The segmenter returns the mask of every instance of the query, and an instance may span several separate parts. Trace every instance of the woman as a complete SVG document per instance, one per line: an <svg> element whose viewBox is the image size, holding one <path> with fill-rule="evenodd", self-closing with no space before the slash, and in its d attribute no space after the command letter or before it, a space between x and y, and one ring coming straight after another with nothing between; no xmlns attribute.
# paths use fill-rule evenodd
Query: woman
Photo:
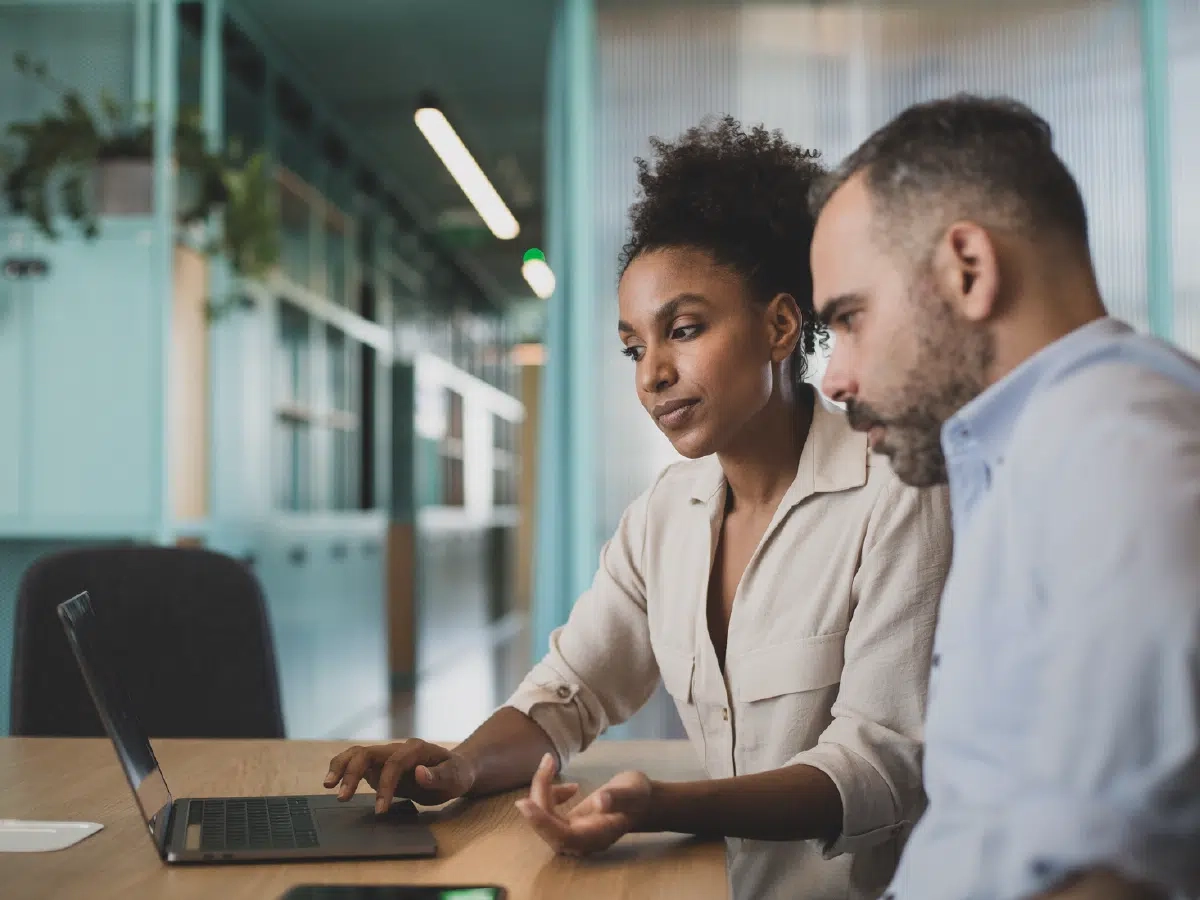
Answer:
<svg viewBox="0 0 1200 900"><path fill-rule="evenodd" d="M917 491L902 485L839 411L804 383L806 360L826 333L814 315L808 253L814 224L805 203L809 182L820 172L812 154L759 127L747 132L729 118L688 131L678 143L653 142L657 165L638 160L642 199L631 209L632 233L621 257L618 335L634 367L638 399L685 460L667 468L625 514L602 555L596 580L510 701L454 752L419 741L346 751L334 759L326 783L348 799L364 776L376 789L381 809L398 793L425 804L533 785L518 807L538 832L561 853L587 853L605 848L627 832L663 830L725 837L732 894L739 898L875 898L889 883L907 828L921 810L920 737L932 636L951 546L945 491ZM577 788L553 783L555 773L610 725L625 721L648 699L661 676L711 781L657 784L638 772L623 773L567 813L558 809Z"/></svg>

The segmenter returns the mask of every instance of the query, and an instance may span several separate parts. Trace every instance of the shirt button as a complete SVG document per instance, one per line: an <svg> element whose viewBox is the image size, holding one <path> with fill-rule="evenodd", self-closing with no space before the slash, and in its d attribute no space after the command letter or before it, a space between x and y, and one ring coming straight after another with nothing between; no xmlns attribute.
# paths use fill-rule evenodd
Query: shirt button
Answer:
<svg viewBox="0 0 1200 900"><path fill-rule="evenodd" d="M722 707L722 718L725 722L729 720L729 711L728 707Z"/></svg>
<svg viewBox="0 0 1200 900"><path fill-rule="evenodd" d="M940 653L933 653L931 660L931 664L933 668L939 667L940 663Z"/></svg>
<svg viewBox="0 0 1200 900"><path fill-rule="evenodd" d="M1040 859L1032 861L1031 870L1035 878L1042 879L1049 879L1054 873L1054 868L1051 863L1045 860Z"/></svg>
<svg viewBox="0 0 1200 900"><path fill-rule="evenodd" d="M556 695L559 699L566 700L571 696L571 691L569 687L565 685L561 685L556 690Z"/></svg>

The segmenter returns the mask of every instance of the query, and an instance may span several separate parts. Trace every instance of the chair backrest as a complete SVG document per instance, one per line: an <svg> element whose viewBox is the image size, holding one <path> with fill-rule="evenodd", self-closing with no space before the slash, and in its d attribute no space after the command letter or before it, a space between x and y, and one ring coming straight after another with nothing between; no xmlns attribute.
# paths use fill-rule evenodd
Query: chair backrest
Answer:
<svg viewBox="0 0 1200 900"><path fill-rule="evenodd" d="M284 730L275 655L262 592L255 577L241 564L226 556L200 549L129 545L71 550L40 558L25 574L20 585L14 631L11 732L15 736L103 736L104 732L57 615L56 606L86 589L113 640L112 657L136 714L151 737L242 738L283 738Z"/></svg>

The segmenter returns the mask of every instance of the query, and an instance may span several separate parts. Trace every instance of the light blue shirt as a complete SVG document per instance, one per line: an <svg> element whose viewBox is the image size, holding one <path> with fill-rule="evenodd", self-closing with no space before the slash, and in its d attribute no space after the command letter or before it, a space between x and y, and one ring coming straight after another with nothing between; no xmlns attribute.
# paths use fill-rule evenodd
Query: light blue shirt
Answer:
<svg viewBox="0 0 1200 900"><path fill-rule="evenodd" d="M1074 331L1025 362L946 422L942 435L950 481L955 546L935 639L926 731L925 775L929 806L910 838L888 896L901 900L1016 900L1053 887L1071 872L1102 865L1152 881L1183 897L1200 897L1200 363L1111 319L1100 319Z"/></svg>

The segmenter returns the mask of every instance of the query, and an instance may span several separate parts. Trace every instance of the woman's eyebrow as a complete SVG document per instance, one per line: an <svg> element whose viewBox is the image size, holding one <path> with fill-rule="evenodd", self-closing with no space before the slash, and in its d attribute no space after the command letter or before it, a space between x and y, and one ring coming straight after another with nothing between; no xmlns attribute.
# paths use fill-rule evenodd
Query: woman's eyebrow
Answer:
<svg viewBox="0 0 1200 900"><path fill-rule="evenodd" d="M701 295L694 293L689 292L679 294L663 304L655 311L653 317L656 322L660 322L672 319L677 316L681 308L687 305L706 304L707 300ZM635 328L627 322L622 320L618 322L618 330L622 335L633 333Z"/></svg>

